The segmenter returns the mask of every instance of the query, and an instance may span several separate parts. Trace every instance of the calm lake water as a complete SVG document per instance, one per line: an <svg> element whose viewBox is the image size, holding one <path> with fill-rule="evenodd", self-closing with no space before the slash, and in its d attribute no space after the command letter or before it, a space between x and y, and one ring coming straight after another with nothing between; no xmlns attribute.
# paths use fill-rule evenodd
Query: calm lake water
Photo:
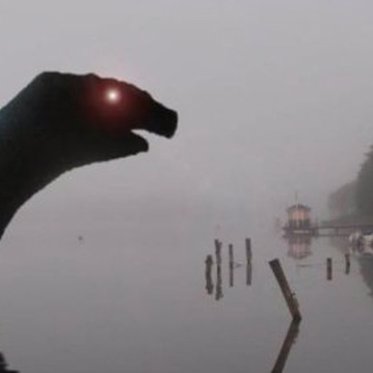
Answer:
<svg viewBox="0 0 373 373"><path fill-rule="evenodd" d="M74 214L60 215L55 213L39 218L34 210L26 208L15 220L1 243L0 260L0 349L11 369L24 373L78 373L169 372L176 373L271 372L274 366L290 324L289 313L268 263L271 258L279 257L300 303L303 319L283 372L371 372L373 361L372 347L373 335L373 261L352 259L350 273L346 275L343 251L332 245L328 238L320 238L311 242L311 246L294 247L289 253L289 245L272 228L272 217L261 217L261 221L244 216L215 220L213 214L182 212L175 215L144 218L140 213L127 221L115 214L97 214L79 221ZM223 241L222 288L223 297L216 302L216 265L213 268L214 295L207 294L205 279L205 257L214 253L214 237ZM229 287L228 243L234 244L236 263L245 263L244 237L251 237L253 253L251 286L247 285L245 264L234 269L234 287ZM333 257L333 280L327 282L325 263L327 256Z"/></svg>

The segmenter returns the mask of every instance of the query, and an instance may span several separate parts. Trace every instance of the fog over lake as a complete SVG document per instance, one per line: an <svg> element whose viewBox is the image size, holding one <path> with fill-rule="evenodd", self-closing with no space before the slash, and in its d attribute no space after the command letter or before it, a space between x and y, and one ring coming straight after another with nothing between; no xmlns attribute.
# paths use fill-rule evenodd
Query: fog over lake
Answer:
<svg viewBox="0 0 373 373"><path fill-rule="evenodd" d="M125 205L129 200L162 199L162 205L188 199L220 201L241 206L242 200L250 208L259 208L268 203L281 211L294 197L294 189L299 190L301 199L315 205L329 191L354 177L371 140L371 106L372 27L369 16L373 6L364 1L281 1L213 1L165 1L109 1L102 3L64 1L60 4L40 0L20 5L9 2L0 3L0 25L2 44L2 70L0 100L5 103L38 73L45 70L69 71L79 73L96 72L104 76L114 76L134 83L152 93L156 98L179 111L180 125L176 138L171 142L151 137L151 151L134 159L93 166L64 177L51 187L55 194L45 205L57 203L56 199L63 199L64 207L74 209L74 198L119 198Z"/></svg>
<svg viewBox="0 0 373 373"><path fill-rule="evenodd" d="M36 0L31 2L0 1L1 86L0 107L4 105L39 73L46 70L84 74L90 72L131 82L151 93L156 99L179 112L179 129L172 140L145 133L151 147L148 153L129 158L92 165L68 172L28 201L10 224L0 244L0 302L4 298L3 314L0 307L0 346L11 366L23 372L127 372L247 371L246 346L253 361L252 371L270 371L288 326L287 313L265 262L277 255L286 257L285 264L310 320L300 332L301 339L290 372L299 371L305 350L317 361L317 341L327 337L313 304L321 298L326 309L334 291L323 288L326 273L301 271L287 255L287 244L271 231L275 217L285 218L285 210L298 192L299 200L312 207L313 218L328 218L326 203L329 193L355 178L373 139L373 72L373 4L366 1L221 0L63 1ZM232 288L236 295L217 303L206 296L204 286L204 258L214 251L213 241L216 236L239 247L249 235L257 243L252 291L244 286L244 268L240 287ZM339 356L362 336L369 345L371 340L361 320L370 326L371 300L357 261L350 277L334 283L341 295L328 310L328 319L334 326L332 356ZM325 240L313 244L317 264L325 261L326 253L342 260L341 252ZM351 341L343 340L338 330L344 320L331 317L345 306L349 313ZM305 365L303 372L333 372L327 356L323 366ZM351 366L361 359L369 364L369 349L363 349L360 354L350 354ZM308 280L323 289L312 293ZM265 326L282 329L266 334ZM348 362L336 363L340 372ZM228 353L230 344L236 348L233 356ZM286 313L281 325L278 311ZM248 320L246 312L251 304L253 308ZM346 306L349 296L357 302ZM247 323L252 329L240 329ZM199 351L206 347L206 357Z"/></svg>

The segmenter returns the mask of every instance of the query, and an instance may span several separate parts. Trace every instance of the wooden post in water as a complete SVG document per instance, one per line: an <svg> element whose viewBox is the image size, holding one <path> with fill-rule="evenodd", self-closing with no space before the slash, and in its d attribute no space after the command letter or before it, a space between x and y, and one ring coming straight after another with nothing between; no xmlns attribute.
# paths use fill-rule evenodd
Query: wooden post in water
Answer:
<svg viewBox="0 0 373 373"><path fill-rule="evenodd" d="M233 246L232 244L229 244L229 264L233 266L234 261Z"/></svg>
<svg viewBox="0 0 373 373"><path fill-rule="evenodd" d="M233 245L231 244L229 244L229 283L230 287L233 287L234 285L234 262Z"/></svg>
<svg viewBox="0 0 373 373"><path fill-rule="evenodd" d="M245 242L246 244L246 253L247 263L251 263L252 257L251 243L251 239L250 238L246 238Z"/></svg>
<svg viewBox="0 0 373 373"><path fill-rule="evenodd" d="M216 289L215 298L217 301L219 300L223 297L222 284L221 264L222 262L221 252L222 244L218 239L215 239L215 248L216 260L217 268Z"/></svg>
<svg viewBox="0 0 373 373"><path fill-rule="evenodd" d="M205 274L206 286L206 290L209 295L211 295L213 292L214 287L212 279L212 272L213 260L212 255L207 255L205 262Z"/></svg>
<svg viewBox="0 0 373 373"><path fill-rule="evenodd" d="M221 251L222 243L217 239L215 239L215 247L216 261L217 265L221 265L222 261L221 256Z"/></svg>
<svg viewBox="0 0 373 373"><path fill-rule="evenodd" d="M219 263L217 266L217 274L216 285L216 289L215 300L218 301L222 298L223 298L222 280L221 266Z"/></svg>
<svg viewBox="0 0 373 373"><path fill-rule="evenodd" d="M246 257L247 261L246 266L246 284L247 286L251 286L252 282L252 257L251 240L250 238L246 238L245 240L246 252Z"/></svg>
<svg viewBox="0 0 373 373"><path fill-rule="evenodd" d="M294 320L299 321L302 319L301 314L299 310L299 306L294 293L290 289L289 285L280 263L279 259L274 259L269 262L271 268L277 280L283 295L285 299L290 312Z"/></svg>
<svg viewBox="0 0 373 373"><path fill-rule="evenodd" d="M326 262L327 266L327 280L330 281L332 280L332 258L327 258Z"/></svg>
<svg viewBox="0 0 373 373"><path fill-rule="evenodd" d="M350 272L350 255L351 254L347 253L345 255L345 274L349 274Z"/></svg>
<svg viewBox="0 0 373 373"><path fill-rule="evenodd" d="M287 333L282 345L281 349L271 373L282 373L284 369L287 360L291 349L295 342L299 332L299 327L300 321L293 320L290 325Z"/></svg>
<svg viewBox="0 0 373 373"><path fill-rule="evenodd" d="M248 262L246 266L246 284L247 286L251 286L252 282L252 263L250 262Z"/></svg>

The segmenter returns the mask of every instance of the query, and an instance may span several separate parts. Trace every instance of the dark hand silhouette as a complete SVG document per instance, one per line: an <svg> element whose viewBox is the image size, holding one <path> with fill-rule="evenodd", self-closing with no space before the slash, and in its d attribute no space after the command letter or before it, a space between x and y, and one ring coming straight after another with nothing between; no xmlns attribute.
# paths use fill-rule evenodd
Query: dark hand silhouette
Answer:
<svg viewBox="0 0 373 373"><path fill-rule="evenodd" d="M31 196L61 174L73 168L88 164L137 154L148 150L147 140L131 131L141 129L167 137L172 137L177 127L177 114L156 101L146 92L132 85L112 79L103 79L91 74L82 76L49 72L38 76L7 105L0 112L0 237L17 209Z"/></svg>

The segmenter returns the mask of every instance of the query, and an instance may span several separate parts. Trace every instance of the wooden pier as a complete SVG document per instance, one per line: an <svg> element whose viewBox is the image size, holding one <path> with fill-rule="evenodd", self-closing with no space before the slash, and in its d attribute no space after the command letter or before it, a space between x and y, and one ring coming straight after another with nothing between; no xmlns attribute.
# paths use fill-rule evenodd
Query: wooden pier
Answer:
<svg viewBox="0 0 373 373"><path fill-rule="evenodd" d="M296 196L296 203L293 205L287 208L287 214L288 216L286 224L283 226L283 230L286 237L297 236L310 236L345 237L357 231L359 231L365 234L373 232L373 223L342 223L335 221L330 221L322 223L313 222L311 218L311 209L309 206L299 203Z"/></svg>
<svg viewBox="0 0 373 373"><path fill-rule="evenodd" d="M373 232L373 224L346 224L328 223L324 223L326 224L315 225L305 229L291 229L288 227L284 227L285 236L296 236L301 235L310 236L333 237L347 237L351 234L357 231L366 232Z"/></svg>
<svg viewBox="0 0 373 373"><path fill-rule="evenodd" d="M348 236L352 233L359 231L364 232L373 231L373 224L342 224L330 223L320 224L317 228L316 226L318 236Z"/></svg>

